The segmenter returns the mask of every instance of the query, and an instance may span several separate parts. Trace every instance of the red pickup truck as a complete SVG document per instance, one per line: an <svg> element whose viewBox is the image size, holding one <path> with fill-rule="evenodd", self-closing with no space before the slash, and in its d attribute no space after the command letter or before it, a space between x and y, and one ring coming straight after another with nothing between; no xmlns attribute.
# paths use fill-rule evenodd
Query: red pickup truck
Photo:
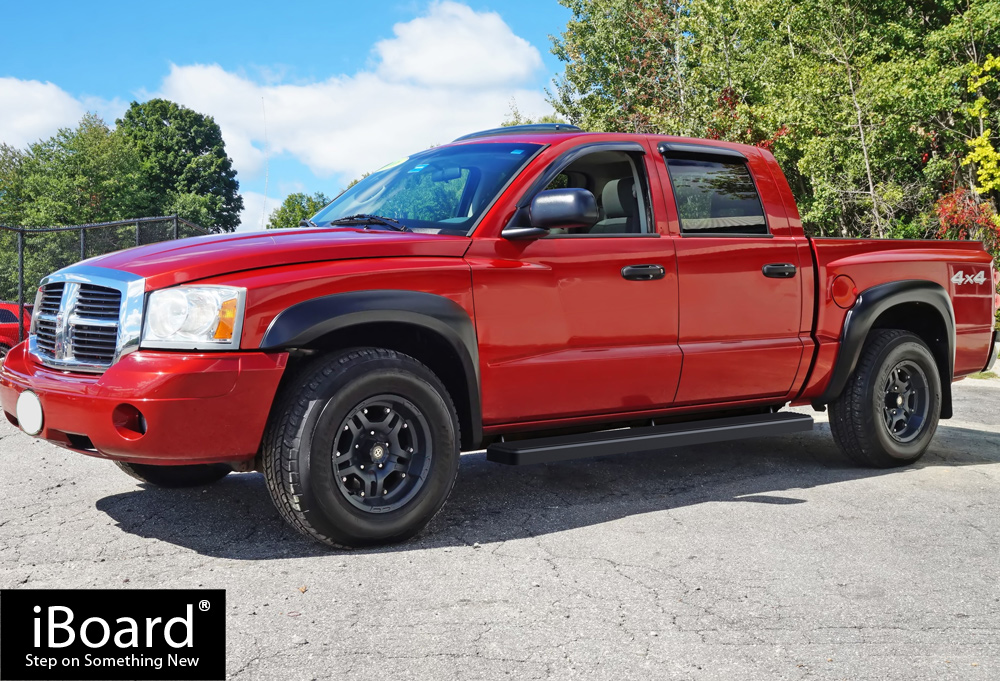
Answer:
<svg viewBox="0 0 1000 681"><path fill-rule="evenodd" d="M19 343L22 337L27 337L30 323L30 306L25 307L23 317L19 323L20 309L18 303L4 302L0 301L0 364L2 364L6 355L13 346Z"/></svg>
<svg viewBox="0 0 1000 681"><path fill-rule="evenodd" d="M845 454L859 464L886 467L910 464L925 452L940 420L952 416L951 382L992 365L995 359L996 274L991 257L975 242L815 239L806 237L788 184L771 154L755 147L685 138L581 132L569 126L530 126L480 132L387 165L346 191L300 229L200 237L112 253L46 277L38 291L30 338L12 350L0 372L0 403L7 418L24 431L75 451L112 460L137 479L160 486L205 485L233 471L261 470L280 514L298 530L326 544L346 547L403 540L416 534L444 504L456 478L460 452L487 448L487 459L508 464L528 464L811 429L811 416L780 411L787 404L829 408L832 433Z"/></svg>

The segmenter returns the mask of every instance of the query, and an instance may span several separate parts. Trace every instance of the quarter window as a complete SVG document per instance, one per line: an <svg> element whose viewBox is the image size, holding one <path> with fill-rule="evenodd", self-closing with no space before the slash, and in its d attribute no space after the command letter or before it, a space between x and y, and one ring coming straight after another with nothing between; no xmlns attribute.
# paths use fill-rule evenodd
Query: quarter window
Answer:
<svg viewBox="0 0 1000 681"><path fill-rule="evenodd" d="M12 312L6 309L0 309L0 323L16 323L17 319L16 315Z"/></svg>
<svg viewBox="0 0 1000 681"><path fill-rule="evenodd" d="M682 235L709 236L722 234L743 235L768 235L768 228L762 205L749 171L746 164L687 158L666 158L667 165L679 216Z"/></svg>

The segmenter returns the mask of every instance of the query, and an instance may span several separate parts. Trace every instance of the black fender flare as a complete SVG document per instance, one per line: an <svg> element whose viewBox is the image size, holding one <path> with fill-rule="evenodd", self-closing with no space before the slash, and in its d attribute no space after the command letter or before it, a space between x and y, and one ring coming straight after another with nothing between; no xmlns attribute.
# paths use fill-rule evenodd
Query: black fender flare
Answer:
<svg viewBox="0 0 1000 681"><path fill-rule="evenodd" d="M468 393L471 428L468 439L463 435L463 442L474 448L482 442L482 420L478 347L478 341L474 324L468 313L452 299L430 293L404 290L366 290L327 295L303 301L284 310L273 319L263 337L260 346L261 350L276 350L305 347L325 335L364 324L386 322L407 324L422 328L443 338L460 359Z"/></svg>
<svg viewBox="0 0 1000 681"><path fill-rule="evenodd" d="M942 386L942 418L950 418L952 414L951 385L953 376L956 344L955 320L953 307L947 292L940 284L925 280L905 280L878 285L865 290L859 296L854 306L848 311L842 332L839 352L829 381L823 393L813 401L813 405L824 405L839 397L856 366L869 333L877 319L889 309L898 305L915 303L929 307L927 312L939 314L946 328L946 351L944 357L935 356L938 360Z"/></svg>

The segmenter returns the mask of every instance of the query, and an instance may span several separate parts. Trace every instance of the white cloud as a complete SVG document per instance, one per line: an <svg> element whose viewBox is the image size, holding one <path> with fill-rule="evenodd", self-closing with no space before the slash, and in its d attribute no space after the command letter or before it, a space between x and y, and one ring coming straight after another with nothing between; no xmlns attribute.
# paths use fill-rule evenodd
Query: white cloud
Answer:
<svg viewBox="0 0 1000 681"><path fill-rule="evenodd" d="M241 194L244 202L244 208L241 214L241 224L238 231L251 231L265 228L271 213L281 204L284 197L268 196L265 204L265 196L261 193L244 190Z"/></svg>
<svg viewBox="0 0 1000 681"><path fill-rule="evenodd" d="M272 156L287 154L297 159L322 178L337 175L352 178L412 151L449 141L466 132L497 126L508 113L512 97L527 116L550 112L542 91L530 85L542 62L538 50L513 32L496 12L475 12L465 5L450 1L432 3L426 15L393 26L395 37L378 42L373 49L377 61L371 69L310 84L261 84L216 65L173 65L157 94L216 117L238 172L245 177L259 177L263 170L266 148Z"/></svg>
<svg viewBox="0 0 1000 681"><path fill-rule="evenodd" d="M407 153L450 141L463 133L499 125L508 112L511 98L515 97L522 112L548 111L542 91L517 88L516 84L472 90L460 87L433 87L405 82L389 82L374 73L366 72L309 85L262 86L214 65L172 66L159 95L214 116L221 127L227 148L240 175L256 176L263 171L266 148L272 155L291 154L319 176L344 175L357 176ZM267 143L263 132L266 111Z"/></svg>
<svg viewBox="0 0 1000 681"><path fill-rule="evenodd" d="M499 15L493 12L474 12L470 7L456 2L445 1L432 4L427 16L394 25L395 38L378 42L374 48L381 61L378 68L379 76L391 82L408 81L434 87L488 88L528 80L543 63L538 50L525 40L515 35Z"/></svg>
<svg viewBox="0 0 1000 681"><path fill-rule="evenodd" d="M108 100L96 97L75 98L53 83L19 79L11 77L0 77L0 141L18 148L24 148L37 141L52 136L59 128L76 126L86 111L95 112L110 124L128 108L120 99Z"/></svg>
<svg viewBox="0 0 1000 681"><path fill-rule="evenodd" d="M85 112L83 104L53 83L4 77L0 79L0 123L0 141L16 147L21 148L53 134L58 128L76 124Z"/></svg>

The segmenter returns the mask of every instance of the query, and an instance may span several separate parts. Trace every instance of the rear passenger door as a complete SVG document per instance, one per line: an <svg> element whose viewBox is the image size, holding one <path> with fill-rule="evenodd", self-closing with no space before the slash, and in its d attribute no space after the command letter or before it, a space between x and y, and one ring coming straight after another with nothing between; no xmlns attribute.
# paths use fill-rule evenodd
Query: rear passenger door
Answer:
<svg viewBox="0 0 1000 681"><path fill-rule="evenodd" d="M663 162L659 169L667 175L662 184L668 194L667 203L677 211L671 218L671 228L676 237L679 297L679 343L684 357L675 405L785 397L790 392L804 355L800 335L802 316L802 288L797 239L791 236L781 199L764 159L749 149L746 155L734 149L678 143L662 143L658 146Z"/></svg>

